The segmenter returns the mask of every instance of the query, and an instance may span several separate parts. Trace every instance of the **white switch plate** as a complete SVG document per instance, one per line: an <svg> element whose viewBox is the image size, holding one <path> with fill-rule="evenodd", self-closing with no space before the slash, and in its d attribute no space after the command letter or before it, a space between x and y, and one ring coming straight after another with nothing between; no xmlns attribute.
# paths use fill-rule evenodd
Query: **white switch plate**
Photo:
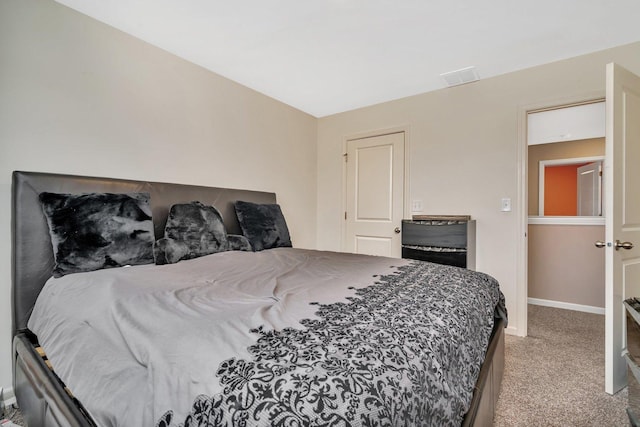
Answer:
<svg viewBox="0 0 640 427"><path fill-rule="evenodd" d="M413 200L412 203L412 212L422 212L423 210L423 204L422 200Z"/></svg>
<svg viewBox="0 0 640 427"><path fill-rule="evenodd" d="M506 212L510 212L511 210L511 199L509 198L502 198L501 201L501 211Z"/></svg>

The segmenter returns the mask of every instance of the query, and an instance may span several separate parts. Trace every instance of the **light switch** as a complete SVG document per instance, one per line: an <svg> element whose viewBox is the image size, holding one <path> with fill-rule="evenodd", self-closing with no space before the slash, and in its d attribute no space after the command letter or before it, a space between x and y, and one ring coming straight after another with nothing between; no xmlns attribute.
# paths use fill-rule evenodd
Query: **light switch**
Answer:
<svg viewBox="0 0 640 427"><path fill-rule="evenodd" d="M423 210L423 204L422 200L413 200L412 203L412 212L422 212Z"/></svg>
<svg viewBox="0 0 640 427"><path fill-rule="evenodd" d="M502 198L501 201L501 211L505 212L509 212L512 210L511 207L511 199L509 198Z"/></svg>

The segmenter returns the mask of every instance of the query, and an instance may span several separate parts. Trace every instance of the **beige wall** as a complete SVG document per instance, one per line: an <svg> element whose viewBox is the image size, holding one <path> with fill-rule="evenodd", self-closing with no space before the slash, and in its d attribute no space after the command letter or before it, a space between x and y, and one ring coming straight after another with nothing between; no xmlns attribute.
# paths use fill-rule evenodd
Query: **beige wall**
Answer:
<svg viewBox="0 0 640 427"><path fill-rule="evenodd" d="M528 214L532 216L537 216L539 208L539 197L538 193L539 185L539 162L543 160L566 159L585 157L604 156L605 152L605 138L595 138L576 141L568 141L553 143L528 146Z"/></svg>
<svg viewBox="0 0 640 427"><path fill-rule="evenodd" d="M295 246L313 248L316 242L316 152L317 122L315 118L223 78L49 0L1 0L0 5L0 200L0 386L11 386L10 223L10 183L12 170L31 170L161 181L274 191L283 207Z"/></svg>
<svg viewBox="0 0 640 427"><path fill-rule="evenodd" d="M375 130L404 127L408 130L410 166L408 199L423 199L426 213L470 213L477 221L477 267L499 279L510 309L510 326L518 330L518 315L514 302L518 289L516 265L518 218L527 216L517 203L519 117L525 105L560 104L566 98L604 96L604 65L612 60L640 74L640 43L516 72L466 85L415 96L318 120L72 11L50 0L4 0L0 1L0 211L0 314L0 386L10 385L10 171L17 169L96 175L268 190L276 192L286 214L296 246L340 250L342 222L342 156L345 137ZM501 197L513 198L515 212L499 212Z"/></svg>
<svg viewBox="0 0 640 427"><path fill-rule="evenodd" d="M410 170L408 199L423 199L425 213L438 214L461 213L472 215L477 221L477 269L489 273L499 280L507 301L511 332L521 331L524 326L519 323L522 318L515 304L517 295L526 296L526 284L518 281L522 273L517 268L519 248L519 221L525 221L528 211L517 203L519 174L527 165L518 165L518 152L522 131L520 118L526 106L559 105L577 97L594 98L603 97L605 88L605 64L614 61L640 75L640 42L625 46L486 79L470 84L423 94L319 119L318 137L318 247L324 249L341 249L343 171L342 156L345 136L405 125L409 130ZM500 200L503 196L513 198L514 212L500 212Z"/></svg>
<svg viewBox="0 0 640 427"><path fill-rule="evenodd" d="M605 308L605 267L604 250L595 247L594 242L598 240L604 241L604 226L544 225L529 225L528 297L601 308Z"/></svg>

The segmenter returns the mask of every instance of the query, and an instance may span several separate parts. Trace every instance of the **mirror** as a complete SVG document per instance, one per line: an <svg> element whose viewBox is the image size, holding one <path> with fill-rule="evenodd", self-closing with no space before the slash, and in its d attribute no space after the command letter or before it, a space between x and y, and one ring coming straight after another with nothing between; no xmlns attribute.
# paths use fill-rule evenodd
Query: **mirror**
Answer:
<svg viewBox="0 0 640 427"><path fill-rule="evenodd" d="M596 158L581 158L539 161L539 216L603 216L602 191L603 165L604 157Z"/></svg>
<svg viewBox="0 0 640 427"><path fill-rule="evenodd" d="M553 216L566 218L583 216L603 218L602 203L602 177L599 172L603 169L605 149L604 137L574 141L567 141L528 146L528 216L533 217ZM559 208L553 200L554 196L564 207ZM578 168L586 167L579 174ZM578 192L578 182L582 192Z"/></svg>

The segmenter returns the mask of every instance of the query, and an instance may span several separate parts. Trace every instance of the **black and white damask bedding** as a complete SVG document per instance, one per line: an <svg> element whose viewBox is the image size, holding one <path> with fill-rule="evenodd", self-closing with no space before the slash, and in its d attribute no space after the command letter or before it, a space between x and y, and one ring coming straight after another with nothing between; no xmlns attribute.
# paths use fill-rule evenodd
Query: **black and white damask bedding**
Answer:
<svg viewBox="0 0 640 427"><path fill-rule="evenodd" d="M375 426L460 425L469 403L492 329L497 306L504 313L504 301L496 280L484 274L425 262L278 247L260 252L227 251L168 265L144 265L73 274L48 281L40 295L29 322L56 371L100 426Z"/></svg>

